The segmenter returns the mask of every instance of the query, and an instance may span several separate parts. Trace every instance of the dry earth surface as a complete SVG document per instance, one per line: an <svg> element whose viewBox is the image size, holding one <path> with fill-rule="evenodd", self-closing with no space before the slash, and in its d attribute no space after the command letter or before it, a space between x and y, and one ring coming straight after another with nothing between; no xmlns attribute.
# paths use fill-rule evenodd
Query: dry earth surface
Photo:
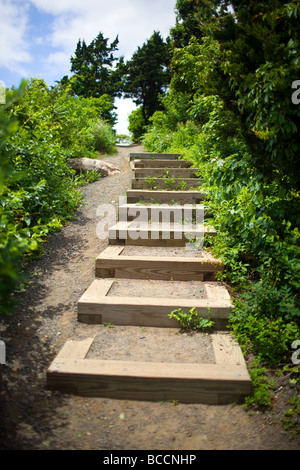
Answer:
<svg viewBox="0 0 300 470"><path fill-rule="evenodd" d="M130 148L120 147L117 155L104 159L122 169L121 173L102 179L83 188L84 204L77 212L75 220L67 224L59 233L53 234L44 246L44 255L25 268L31 276L25 292L18 294L18 305L10 318L0 318L0 337L6 344L6 365L0 365L1 376L0 407L0 450L169 450L300 450L299 438L292 438L281 426L280 419L289 397L285 387L278 384L278 392L274 392L274 407L271 412L247 411L240 405L215 406L199 404L184 404L168 402L150 402L80 397L46 390L46 370L67 339L82 339L94 334L99 336L89 354L96 356L103 351L108 354L118 351L130 357L136 351L139 355L155 349L160 358L169 360L174 359L176 352L170 343L170 334L174 335L174 345L194 354L199 338L186 338L168 330L161 333L169 337L154 343L158 331L154 328L118 327L112 328L77 323L76 308L78 299L93 280L95 257L107 247L107 240L101 240L97 237L96 228L99 218L96 214L97 207L101 204L113 203L117 209L119 196L124 196L130 184L131 172L128 152L143 151L142 147L134 146ZM196 352L196 360L212 361L208 336L203 335L201 354Z"/></svg>

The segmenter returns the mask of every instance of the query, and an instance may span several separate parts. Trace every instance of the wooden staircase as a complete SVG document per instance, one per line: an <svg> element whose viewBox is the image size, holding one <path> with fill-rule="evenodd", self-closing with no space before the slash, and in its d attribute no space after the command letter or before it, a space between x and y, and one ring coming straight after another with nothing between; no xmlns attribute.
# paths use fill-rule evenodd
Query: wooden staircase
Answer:
<svg viewBox="0 0 300 470"><path fill-rule="evenodd" d="M130 162L133 172L132 187L128 190L126 203L119 206L119 220L108 229L108 247L98 255L95 265L95 279L78 301L78 322L90 324L107 324L164 328L179 328L179 322L168 314L179 308L186 312L195 307L199 316L214 321L214 331L210 336L215 360L213 364L170 362L162 362L90 359L88 354L96 337L89 337L81 341L67 341L47 370L47 389L82 395L137 400L177 400L184 403L224 404L242 401L251 391L251 382L243 356L238 345L225 329L232 306L230 296L225 286L216 281L216 274L223 269L221 261L213 257L209 250L202 249L203 238L216 235L215 229L205 223L205 193L199 190L204 181L197 177L199 170L192 168L192 163L180 159L179 154L130 154ZM191 180L197 189L162 189L160 181L170 177L179 181L179 186ZM127 295L126 288L130 282L143 295ZM165 297L158 297L156 282L163 282ZM145 182L147 178L155 178L157 189L150 189ZM123 294L114 295L115 281ZM188 289L192 282L195 294L191 295ZM135 189L137 182L143 185Z"/></svg>

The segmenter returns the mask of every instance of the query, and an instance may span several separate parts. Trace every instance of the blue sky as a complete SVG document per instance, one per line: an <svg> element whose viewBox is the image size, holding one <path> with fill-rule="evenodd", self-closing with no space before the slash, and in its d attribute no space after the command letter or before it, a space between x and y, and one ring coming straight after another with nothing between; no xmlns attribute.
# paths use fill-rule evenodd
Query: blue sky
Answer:
<svg viewBox="0 0 300 470"><path fill-rule="evenodd" d="M101 31L111 42L119 35L119 49L115 55L119 56L123 55L127 61L136 50L140 46L151 36L154 31L160 31L161 35L166 39L170 29L175 23L175 8L176 0L27 0L0 0L0 78L8 88L19 85L22 78L36 77L43 78L48 85L53 85L65 75L70 75L70 58L74 53L78 39L85 40L88 45ZM131 100L115 100L118 110L119 122L116 126L117 133L127 133L127 116L135 107Z"/></svg>

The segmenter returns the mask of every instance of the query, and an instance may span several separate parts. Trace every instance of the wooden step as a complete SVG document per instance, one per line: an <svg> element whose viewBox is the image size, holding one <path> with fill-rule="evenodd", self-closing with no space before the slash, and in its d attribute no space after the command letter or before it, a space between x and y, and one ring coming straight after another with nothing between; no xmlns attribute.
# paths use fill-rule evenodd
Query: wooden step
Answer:
<svg viewBox="0 0 300 470"><path fill-rule="evenodd" d="M68 340L53 361L47 371L47 389L84 396L117 399L152 401L177 401L183 403L199 403L217 405L242 402L251 391L251 382L243 356L239 347L229 335L219 334L213 334L212 340L215 362L211 364L191 363L176 363L168 362L166 353L166 362L113 361L109 360L89 359L88 354L95 338L87 338L80 341Z"/></svg>
<svg viewBox="0 0 300 470"><path fill-rule="evenodd" d="M197 188L205 183L205 179L195 178L153 178L155 177L145 178L136 177L131 179L131 189L141 189L150 190L154 189L165 190L173 190L171 191L180 190L189 190L193 188L196 190Z"/></svg>
<svg viewBox="0 0 300 470"><path fill-rule="evenodd" d="M214 283L198 283L197 291L200 298L177 298L177 292L182 293L182 289L190 290L192 286L183 281L166 281L134 280L133 290L141 289L145 296L126 296L112 295L113 283L117 281L118 287L122 286L123 279L95 279L78 301L78 321L91 324L111 323L117 325L127 325L159 327L180 327L178 320L169 317L170 313L180 307L187 313L191 308L195 308L199 316L213 320L217 329L226 329L228 317L232 309L232 303L227 289L222 285ZM158 296L158 288L155 282L162 282L165 286L159 286L163 293L172 292L172 298L163 298ZM205 294L200 297L203 290ZM177 285L181 283L181 288ZM149 296L152 292L153 296Z"/></svg>
<svg viewBox="0 0 300 470"><path fill-rule="evenodd" d="M128 256L126 253L130 247L118 246L109 246L96 258L95 267L95 276L102 278L150 279L187 281L191 280L200 281L211 281L215 280L216 273L223 270L223 265L221 260L216 259L207 251L188 250L184 256L180 256L180 251L186 250L178 248L178 254L172 256L167 254L168 249L162 248L165 252L164 256L151 253L151 248L143 250L148 254L142 255L138 254Z"/></svg>
<svg viewBox="0 0 300 470"><path fill-rule="evenodd" d="M177 203L182 204L196 204L200 203L205 200L206 194L200 191L196 191L192 190L188 191L173 191L155 190L151 190L129 189L127 192L127 203L148 202L152 202L175 204Z"/></svg>
<svg viewBox="0 0 300 470"><path fill-rule="evenodd" d="M180 242L183 247L193 236L198 242L204 235L215 235L214 228L186 226L173 223L137 224L137 220L126 222L121 217L121 221L109 229L109 243L125 243L127 247L117 245L109 246L96 259L96 278L79 299L77 317L78 321L89 324L106 324L163 328L180 328L180 322L168 315L179 307L186 313L193 307L201 317L213 320L215 329L225 331L233 306L228 291L222 283L204 281L215 279L215 273L223 269L222 263L207 253L192 250L194 256L173 256L127 255L123 252L132 244L166 246L173 246ZM211 335L215 361L209 364L196 362L190 363L168 361L168 350L165 362L91 359L88 354L96 336L80 341L68 340L47 370L47 389L86 396L118 399L159 401L172 400L187 403L224 404L241 402L251 391L251 382L241 350L229 334L215 334ZM136 208L133 203L140 201L147 202L154 201L171 204L176 200L179 204L172 213L177 221L175 213L190 203L189 214L193 217L198 214L195 204L205 199L205 195L199 191L156 191L147 190L137 191L133 189L127 192L127 203L119 207L119 215L129 217ZM144 162L151 168L165 168L167 162L170 168L188 168L191 164L179 160L180 155L166 154L148 154L130 154L130 161L135 165ZM146 205L141 207L148 221L161 215L162 206L156 206L153 213L152 205ZM187 295L193 284L194 291Z"/></svg>
<svg viewBox="0 0 300 470"><path fill-rule="evenodd" d="M144 152L140 153L136 152L137 153L130 153L130 161L139 159L143 159L147 160L151 159L162 160L174 160L180 159L181 155L177 153L158 153Z"/></svg>
<svg viewBox="0 0 300 470"><path fill-rule="evenodd" d="M150 220L155 222L168 221L172 222L177 221L190 220L194 220L202 223L205 217L209 217L212 215L203 204L150 204L138 204L130 203L128 204L120 204L118 209L119 221L130 221L135 219L138 217L146 222Z"/></svg>
<svg viewBox="0 0 300 470"><path fill-rule="evenodd" d="M199 224L196 226L193 224L167 223L162 222L157 223L153 222L148 223L140 222L136 219L132 221L119 221L108 229L108 244L113 245L120 244L150 246L185 246L189 243L194 243L203 244L204 236L215 236L216 232L214 228Z"/></svg>
<svg viewBox="0 0 300 470"><path fill-rule="evenodd" d="M200 170L196 168L134 168L134 176L138 178L153 177L166 177L187 178L197 178L197 174L199 174Z"/></svg>
<svg viewBox="0 0 300 470"><path fill-rule="evenodd" d="M131 161L133 169L134 168L168 168L188 168L192 167L192 162L185 160L169 160L167 161L163 159L158 160L156 159L142 159L140 160L133 160Z"/></svg>

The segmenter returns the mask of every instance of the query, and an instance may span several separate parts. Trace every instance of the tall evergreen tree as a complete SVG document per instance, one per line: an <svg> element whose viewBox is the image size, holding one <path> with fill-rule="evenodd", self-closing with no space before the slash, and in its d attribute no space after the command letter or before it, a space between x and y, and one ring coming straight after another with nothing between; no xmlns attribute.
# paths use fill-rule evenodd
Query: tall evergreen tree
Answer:
<svg viewBox="0 0 300 470"><path fill-rule="evenodd" d="M140 47L137 50L126 64L126 74L124 91L127 98L132 98L136 105L142 105L142 114L146 125L150 118L156 110L160 109L160 95L164 94L170 82L170 72L169 68L170 60L170 52L168 42L164 41L159 32L154 32L150 39Z"/></svg>
<svg viewBox="0 0 300 470"><path fill-rule="evenodd" d="M119 67L114 66L118 58L114 57L114 53L118 48L118 36L112 43L108 44L108 38L104 38L103 34L100 32L96 38L88 45L83 41L79 40L76 48L74 57L71 57L71 72L73 72L75 80L73 80L72 87L75 94L86 97L99 97L105 94L115 97L120 96L121 92L120 90L121 86L120 81L121 77L119 71L123 63L123 58L119 58Z"/></svg>
<svg viewBox="0 0 300 470"><path fill-rule="evenodd" d="M224 19L224 17L231 17L228 14L228 8L231 2L227 0L177 0L175 8L176 16L176 25L170 30L170 34L172 41L174 47L178 48L187 46L191 38L195 37L199 40L207 34L207 27L211 27L213 22L218 23L218 27L221 27L219 31L221 32ZM222 22L218 21L222 18Z"/></svg>

